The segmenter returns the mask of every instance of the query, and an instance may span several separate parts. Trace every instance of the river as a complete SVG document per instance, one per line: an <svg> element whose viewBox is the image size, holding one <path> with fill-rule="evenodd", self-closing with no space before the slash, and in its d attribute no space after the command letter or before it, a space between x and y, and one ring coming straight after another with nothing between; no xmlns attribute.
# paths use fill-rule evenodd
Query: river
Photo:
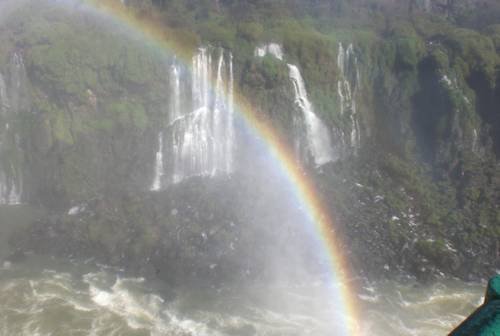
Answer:
<svg viewBox="0 0 500 336"><path fill-rule="evenodd" d="M336 321L330 321L336 307L322 294L326 291L321 284L315 283L307 286L283 287L258 286L243 290L218 288L199 290L171 290L153 281L127 276L123 271L118 269L81 263L62 262L58 260L32 257L19 263L4 263L0 269L0 336L23 335L51 336L66 335L159 335L186 336L221 335L318 335L331 335ZM481 303L485 284L463 282L456 280L443 280L426 286L408 279L404 284L392 281L368 283L356 294L362 321L357 321L360 335L445 335Z"/></svg>

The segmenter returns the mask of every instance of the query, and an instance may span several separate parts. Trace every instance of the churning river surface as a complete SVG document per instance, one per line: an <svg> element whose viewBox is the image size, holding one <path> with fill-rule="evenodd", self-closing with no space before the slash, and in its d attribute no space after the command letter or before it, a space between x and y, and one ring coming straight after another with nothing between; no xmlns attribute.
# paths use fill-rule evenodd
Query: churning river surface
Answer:
<svg viewBox="0 0 500 336"><path fill-rule="evenodd" d="M21 263L0 265L0 336L25 335L170 335L174 336L235 335L332 335L330 327L336 322L331 320L332 312L336 308L325 301L321 284L291 288L254 288L255 293L216 289L199 292L189 291L172 293L159 285L140 278L130 278L115 269L77 264L62 265L54 261L32 260ZM361 308L362 323L360 335L445 335L458 323L481 303L485 284L468 284L450 279L433 285L424 286L409 282L403 285L395 282L377 283L365 286L358 295Z"/></svg>

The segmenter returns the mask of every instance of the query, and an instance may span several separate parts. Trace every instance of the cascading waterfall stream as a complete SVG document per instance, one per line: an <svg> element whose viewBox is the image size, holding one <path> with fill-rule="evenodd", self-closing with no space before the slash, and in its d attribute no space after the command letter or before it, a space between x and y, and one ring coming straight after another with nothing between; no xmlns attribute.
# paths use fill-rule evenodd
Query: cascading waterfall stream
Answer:
<svg viewBox="0 0 500 336"><path fill-rule="evenodd" d="M257 57L264 57L268 54L269 54L281 61L283 61L284 55L281 45L280 45L276 43L270 43L268 44L259 46L255 48L254 55Z"/></svg>
<svg viewBox="0 0 500 336"><path fill-rule="evenodd" d="M174 62L170 69L170 98L171 102L170 106L169 123L169 127L173 125L178 122L182 122L181 120L182 116L180 104L181 104L180 91L180 69L178 65ZM179 160L179 156L177 155L173 157L174 163L172 175L172 181L175 183L182 180L182 171L179 170L180 166ZM178 153L181 145L180 141L181 141L180 137L174 132L172 132L172 142L171 144L173 153Z"/></svg>
<svg viewBox="0 0 500 336"><path fill-rule="evenodd" d="M223 88L224 82L222 76L222 71L224 64L224 59L222 51L218 61L217 69L216 84L215 90L214 105L212 114L212 118L213 132L214 139L222 139L223 133L225 130L223 127L221 117L224 110L224 98L223 96L224 92ZM214 154L213 160L217 160L224 157L225 147L225 143L224 141L221 143L212 143L213 149L212 151ZM211 175L214 175L218 167L216 167L216 162L213 162ZM222 168L225 169L225 166Z"/></svg>
<svg viewBox="0 0 500 336"><path fill-rule="evenodd" d="M200 48L192 60L191 93L191 101L187 100L190 92L184 92L190 86L183 82L189 77L182 77L182 68L174 61L170 68L169 79L170 100L168 121L165 132L160 134L162 139L164 134L168 134L168 144L163 145L163 140L159 141L159 149L162 153L156 154L155 176L151 190L161 190L163 186L162 180L166 180L170 183L178 183L189 177L198 176L214 176L218 174L230 174L233 169L234 131L234 80L232 54L218 48L217 61L213 62L213 52L208 48ZM164 151L169 153L169 168L164 167ZM215 78L215 86L211 85Z"/></svg>
<svg viewBox="0 0 500 336"><path fill-rule="evenodd" d="M295 102L303 113L303 120L305 124L307 146L313 158L316 165L320 166L333 160L333 150L331 144L331 140L329 132L327 128L321 120L315 115L311 102L309 101L304 81L297 66L288 63L289 70L289 74L293 84L295 97Z"/></svg>
<svg viewBox="0 0 500 336"><path fill-rule="evenodd" d="M152 191L157 191L161 190L162 184L162 179L164 174L163 155L163 132L160 132L158 136L158 150L156 154L155 171L155 176L154 181L150 189Z"/></svg>
<svg viewBox="0 0 500 336"><path fill-rule="evenodd" d="M168 146L158 143L162 153L156 154L155 175L151 190L161 190L164 179L172 183L177 183L192 176L213 176L219 173L228 174L233 168L234 134L234 106L233 99L234 81L232 55L219 48L214 62L213 51L208 48L200 48L192 60L191 93L191 101L183 101L190 95L183 92L190 85L184 85L181 76L182 68L174 62L170 68L169 80L170 100L167 133L171 135ZM292 64L287 64L294 91L294 99L302 114L298 119L299 128L305 132L303 145L299 138L297 148L303 148L312 158L316 167L335 160L330 131L314 111L313 105L308 97L305 83L298 67ZM356 152L360 145L360 135L355 98L358 90L359 76L357 61L352 43L346 48L340 42L337 60L339 71L338 90L340 114L348 116L350 123L350 132L344 135L343 142L347 144ZM285 59L280 44L271 43L255 48L255 56L263 57L269 54L279 60ZM167 151L171 156L171 163L167 173L165 168L163 151ZM191 106L191 112L187 111L186 106ZM214 88L210 83L215 78Z"/></svg>
<svg viewBox="0 0 500 336"><path fill-rule="evenodd" d="M0 130L0 204L6 204L17 203L17 194L16 189L11 180L7 174L8 165L3 154L7 145L9 129L10 129L8 121L9 103L5 81L1 73L0 76L0 115L2 120L2 124Z"/></svg>
<svg viewBox="0 0 500 336"><path fill-rule="evenodd" d="M228 155L225 161L226 167L226 172L231 172L233 168L234 144L235 139L234 128L234 83L233 60L233 56L231 52L229 55L229 72L228 95L228 108L227 113L226 132L225 137L226 135L225 153Z"/></svg>
<svg viewBox="0 0 500 336"><path fill-rule="evenodd" d="M354 54L353 44L349 44L347 48L344 48L343 44L339 43L338 47L337 66L339 70L338 91L340 109L340 113L343 117L346 113L349 118L351 130L346 142L353 148L355 154L361 142L356 106L356 97L360 80L359 70L357 64L358 63L357 58Z"/></svg>
<svg viewBox="0 0 500 336"><path fill-rule="evenodd" d="M314 111L313 106L308 97L306 87L302 76L298 67L292 64L287 64L289 71L289 76L292 82L294 89L294 96L295 102L303 114L296 119L297 123L296 146L297 156L310 155L313 159L316 166L320 166L335 159L330 134L328 129L321 119L318 118ZM281 45L274 43L262 45L255 48L254 55L257 57L263 57L270 55L281 61L284 61L284 54ZM302 144L301 138L305 138L305 144ZM305 147L305 154L302 147ZM305 131L305 135L300 134Z"/></svg>
<svg viewBox="0 0 500 336"><path fill-rule="evenodd" d="M21 103L21 91L23 80L25 76L25 67L23 57L19 53L15 52L12 57L11 64L11 80L12 84L11 103L14 107L18 107Z"/></svg>
<svg viewBox="0 0 500 336"><path fill-rule="evenodd" d="M0 110L1 116L4 118L6 116L7 110L9 106L7 95L7 90L5 81L3 76L0 72Z"/></svg>
<svg viewBox="0 0 500 336"><path fill-rule="evenodd" d="M0 205L16 205L21 203L22 187L21 159L20 138L11 124L11 120L15 119L23 105L24 93L26 77L26 72L22 55L15 51L10 60L8 82L1 73L0 76L0 160Z"/></svg>

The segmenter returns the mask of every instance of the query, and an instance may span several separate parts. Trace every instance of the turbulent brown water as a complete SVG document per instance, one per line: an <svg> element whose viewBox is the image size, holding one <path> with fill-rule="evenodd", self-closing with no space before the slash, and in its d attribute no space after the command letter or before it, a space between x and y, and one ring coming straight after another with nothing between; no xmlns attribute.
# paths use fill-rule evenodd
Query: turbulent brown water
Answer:
<svg viewBox="0 0 500 336"><path fill-rule="evenodd" d="M297 287L256 287L251 290L240 291L219 289L200 291L179 291L173 292L140 278L130 278L115 269L77 264L68 264L62 267L60 262L38 259L16 264L4 264L0 269L0 336L23 335L51 336L64 335L172 335L178 336L229 335L332 335L330 327L336 322L330 320L336 307L331 306L322 295L325 291L322 284ZM484 284L469 284L454 280L444 280L432 285L424 286L411 282L404 285L393 282L376 283L365 287L358 295L363 319L360 323L360 335L444 335L479 305L482 299Z"/></svg>

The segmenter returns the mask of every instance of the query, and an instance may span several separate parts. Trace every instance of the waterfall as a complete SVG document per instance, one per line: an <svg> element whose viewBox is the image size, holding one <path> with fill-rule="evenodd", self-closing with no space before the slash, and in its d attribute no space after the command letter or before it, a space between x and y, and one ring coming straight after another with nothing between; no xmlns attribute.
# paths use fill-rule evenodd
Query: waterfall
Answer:
<svg viewBox="0 0 500 336"><path fill-rule="evenodd" d="M0 72L0 117L5 118L9 104L7 94L7 90L5 81L2 74Z"/></svg>
<svg viewBox="0 0 500 336"><path fill-rule="evenodd" d="M5 172L6 168L5 165L4 160L2 160L4 149L6 145L7 133L9 129L9 125L7 121L6 122L9 104L8 100L6 84L2 74L0 72L0 119L2 123L0 126L0 204L4 205L10 203L10 188L8 184L8 178Z"/></svg>
<svg viewBox="0 0 500 336"><path fill-rule="evenodd" d="M233 60L233 56L231 52L229 55L229 72L228 95L228 110L226 128L226 137L225 152L227 155L225 163L226 165L226 172L230 172L233 166L234 140L235 137L234 132L234 83Z"/></svg>
<svg viewBox="0 0 500 336"><path fill-rule="evenodd" d="M15 52L11 58L10 71L10 102L13 112L18 112L23 104L23 95L25 90L24 86L26 77L26 72L23 58L21 54Z"/></svg>
<svg viewBox="0 0 500 336"><path fill-rule="evenodd" d="M172 180L175 184L183 179L183 173L181 169L180 158L181 143L183 134L177 134L174 127L176 123L182 123L181 100L180 93L181 95L180 68L175 62L171 65L170 72L170 105L169 122L168 124L171 129L172 140L171 144L174 163L173 162Z"/></svg>
<svg viewBox="0 0 500 336"><path fill-rule="evenodd" d="M349 81L345 80L344 74L345 70L345 54L343 46L341 43L339 43L337 59L337 68L338 66L340 76L337 84L340 107L340 114L343 115L344 113L345 101L351 99L351 93Z"/></svg>
<svg viewBox="0 0 500 336"><path fill-rule="evenodd" d="M353 44L349 44L347 48L344 48L343 44L339 43L338 47L337 64L339 72L339 78L337 84L337 92L339 99L340 116L347 115L350 123L350 133L346 140L353 149L355 154L360 145L360 137L359 124L356 107L356 97L358 90L360 79L357 57L354 54Z"/></svg>
<svg viewBox="0 0 500 336"><path fill-rule="evenodd" d="M295 101L303 114L303 121L305 125L307 144L308 149L313 158L316 165L319 166L333 160L333 151L329 131L322 121L317 117L313 110L313 107L308 98L305 86L304 81L298 68L294 65L288 63L289 70L289 74L293 84L295 96Z"/></svg>
<svg viewBox="0 0 500 336"><path fill-rule="evenodd" d="M9 72L7 78L0 74L0 205L13 205L21 203L23 182L22 169L22 151L20 147L20 138L16 131L16 124L17 116L21 109L25 108L27 76L22 55L16 52L11 56L9 67Z"/></svg>
<svg viewBox="0 0 500 336"><path fill-rule="evenodd" d="M224 61L223 52L221 51L217 64L217 71L215 91L214 104L212 114L213 136L214 141L215 140L219 139L223 141L220 143L216 142L212 144L213 148L213 157L212 174L215 174L217 168L215 160L224 159L225 147L225 142L223 138L224 133L225 129L222 124L223 120L221 118L225 107L224 100L225 100L224 93L224 82L222 73L224 65ZM225 169L225 164L223 168Z"/></svg>
<svg viewBox="0 0 500 336"><path fill-rule="evenodd" d="M479 151L479 143L478 132L476 128L473 129L472 140L472 152L474 153L478 153Z"/></svg>
<svg viewBox="0 0 500 336"><path fill-rule="evenodd" d="M312 156L316 166L320 166L326 163L334 160L330 134L327 128L314 112L312 104L309 100L303 78L298 67L292 64L287 64L289 69L289 76L293 85L295 102L301 111L302 115L295 117L294 122L296 129L296 133L294 139L297 156ZM263 57L270 55L281 61L285 60L282 46L276 43L270 43L261 45L256 47L254 53L254 57Z"/></svg>
<svg viewBox="0 0 500 336"><path fill-rule="evenodd" d="M3 171L0 172L0 205L16 205L21 204L21 195L22 181L20 176L10 175L16 173L16 168L12 165L9 167L2 167ZM0 161L0 165L4 163Z"/></svg>
<svg viewBox="0 0 500 336"><path fill-rule="evenodd" d="M270 43L268 44L259 46L255 48L254 55L257 57L264 57L269 54L273 56L277 59L281 61L284 59L284 54L281 45L280 45L276 43Z"/></svg>
<svg viewBox="0 0 500 336"><path fill-rule="evenodd" d="M257 47L255 48L254 55L257 57L263 57L269 54L273 56L281 61L283 60L283 48L277 43L268 43L270 44L265 44Z"/></svg>
<svg viewBox="0 0 500 336"><path fill-rule="evenodd" d="M155 171L155 176L154 181L150 189L152 191L157 191L161 190L162 184L162 179L164 174L163 155L163 132L159 132L158 137L158 150L156 154Z"/></svg>
<svg viewBox="0 0 500 336"><path fill-rule="evenodd" d="M169 124L172 124L181 117L180 100L180 69L175 63L171 65L170 89L171 95L171 101L169 119Z"/></svg>
<svg viewBox="0 0 500 336"><path fill-rule="evenodd" d="M168 151L171 155L170 182L176 183L193 176L214 176L218 174L228 174L232 172L233 166L234 134L234 104L233 100L234 90L234 80L232 54L228 53L221 49L217 50L218 54L213 58L212 51L208 48L200 48L192 60L191 91L191 101L185 101L189 95L185 92L189 86L182 83L188 79L181 76L181 67L174 63L170 69L170 105L167 132L171 136ZM215 78L215 86L211 85Z"/></svg>

